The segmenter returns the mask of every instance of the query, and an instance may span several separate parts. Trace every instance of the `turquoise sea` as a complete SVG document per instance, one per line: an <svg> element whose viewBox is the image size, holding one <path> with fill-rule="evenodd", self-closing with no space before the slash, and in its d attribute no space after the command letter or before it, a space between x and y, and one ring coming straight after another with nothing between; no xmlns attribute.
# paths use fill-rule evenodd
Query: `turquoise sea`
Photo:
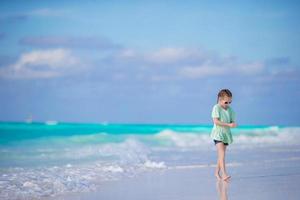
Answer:
<svg viewBox="0 0 300 200"><path fill-rule="evenodd" d="M161 124L86 124L53 122L37 123L26 123L0 122L0 199L27 199L47 197L73 192L87 192L93 190L106 181L113 181L121 178L134 176L147 170L163 170L167 168L197 165L208 166L215 162L214 145L210 137L211 125L183 125ZM229 147L232 151L249 150L260 148L281 146L287 149L298 144L300 133L300 127L276 126L241 126L232 130L234 141Z"/></svg>

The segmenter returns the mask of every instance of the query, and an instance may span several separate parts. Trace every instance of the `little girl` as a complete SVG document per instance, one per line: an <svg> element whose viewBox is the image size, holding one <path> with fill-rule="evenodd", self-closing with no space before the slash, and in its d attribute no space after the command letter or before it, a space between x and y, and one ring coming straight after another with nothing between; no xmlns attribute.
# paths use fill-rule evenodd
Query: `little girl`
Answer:
<svg viewBox="0 0 300 200"><path fill-rule="evenodd" d="M235 122L235 113L229 105L232 101L232 93L227 89L222 89L218 94L218 102L213 108L212 112L212 116L214 124L211 134L211 138L213 139L215 144L217 148L218 157L215 175L218 179L228 180L231 177L226 173L225 162L225 154L227 145L233 142L232 136L230 128L233 128L237 126ZM220 175L220 171L221 169L222 177Z"/></svg>

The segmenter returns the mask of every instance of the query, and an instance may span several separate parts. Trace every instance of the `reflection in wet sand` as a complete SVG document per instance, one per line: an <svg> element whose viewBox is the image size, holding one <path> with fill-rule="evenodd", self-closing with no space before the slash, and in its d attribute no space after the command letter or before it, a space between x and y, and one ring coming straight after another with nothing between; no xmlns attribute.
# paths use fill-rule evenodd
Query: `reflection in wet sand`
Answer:
<svg viewBox="0 0 300 200"><path fill-rule="evenodd" d="M217 180L216 185L217 190L219 197L220 200L228 200L228 189L229 183L226 181L221 180Z"/></svg>

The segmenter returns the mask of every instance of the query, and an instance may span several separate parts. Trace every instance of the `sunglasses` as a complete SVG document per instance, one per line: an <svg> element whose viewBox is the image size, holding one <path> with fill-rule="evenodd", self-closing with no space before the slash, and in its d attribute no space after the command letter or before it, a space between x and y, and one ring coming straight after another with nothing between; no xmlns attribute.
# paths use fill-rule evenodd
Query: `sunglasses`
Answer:
<svg viewBox="0 0 300 200"><path fill-rule="evenodd" d="M233 102L229 101L231 102L223 102L226 104L231 104Z"/></svg>

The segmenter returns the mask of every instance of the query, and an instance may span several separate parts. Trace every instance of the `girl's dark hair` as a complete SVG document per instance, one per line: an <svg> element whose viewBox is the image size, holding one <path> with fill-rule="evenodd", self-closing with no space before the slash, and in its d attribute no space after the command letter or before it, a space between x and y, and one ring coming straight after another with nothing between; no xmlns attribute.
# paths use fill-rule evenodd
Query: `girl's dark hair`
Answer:
<svg viewBox="0 0 300 200"><path fill-rule="evenodd" d="M228 97L232 97L232 94L230 90L228 89L223 89L219 91L217 101L218 103L219 98L222 97L227 96Z"/></svg>

